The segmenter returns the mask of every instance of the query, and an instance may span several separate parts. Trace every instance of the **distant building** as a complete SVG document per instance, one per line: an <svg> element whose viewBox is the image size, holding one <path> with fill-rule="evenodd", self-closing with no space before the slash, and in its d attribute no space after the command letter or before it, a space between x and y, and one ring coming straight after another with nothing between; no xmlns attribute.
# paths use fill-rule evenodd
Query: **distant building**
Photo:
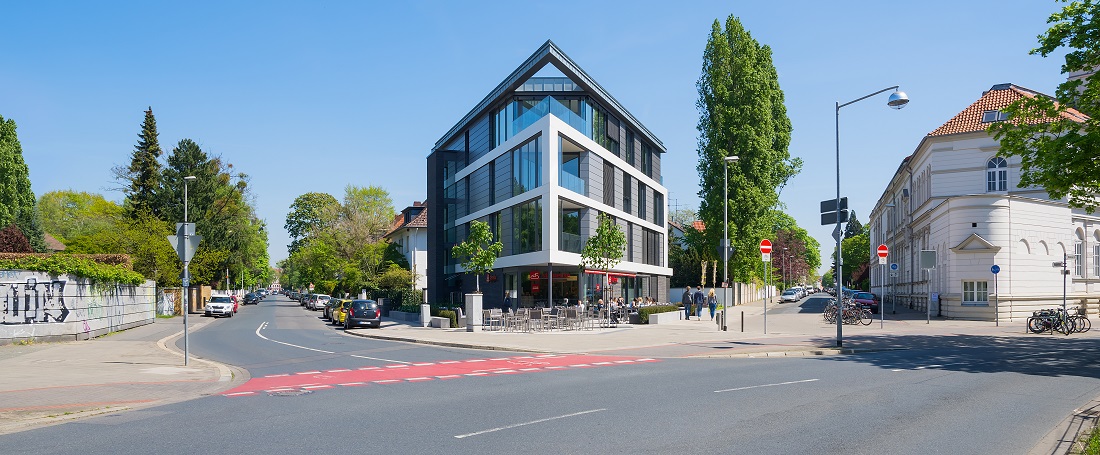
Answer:
<svg viewBox="0 0 1100 455"><path fill-rule="evenodd" d="M410 265L410 269L415 275L415 288L422 290L427 289L428 285L427 269L428 245L427 241L428 211L424 203L417 201L413 205L406 208L395 217L393 225L390 230L384 237L392 243L396 244Z"/></svg>
<svg viewBox="0 0 1100 455"><path fill-rule="evenodd" d="M1100 290L1100 216L1069 207L1065 200L1052 200L1042 187L1019 187L1020 158L999 158L1000 143L985 131L990 123L1008 120L1002 109L1023 97L1048 96L1010 83L994 86L971 105L925 137L913 153L902 161L869 218L872 263L870 270L872 291L886 296L885 303L924 309L932 299L932 313L951 318L987 320L1015 318L1022 321L1032 310L1061 304L1063 287L1062 269L1051 266L1069 256L1068 296L1073 305L1091 296L1094 309ZM891 273L887 267L877 265L876 248L881 243L890 247L889 262L898 264L898 271ZM922 250L935 251L937 260L930 272L923 270L919 259ZM1066 109L1065 117L1082 123L1089 118L1076 110ZM996 288L991 266L999 265Z"/></svg>
<svg viewBox="0 0 1100 455"><path fill-rule="evenodd" d="M466 238L470 221L485 221L505 247L493 273L480 278L485 307L550 305L580 300L593 301L608 290L615 297L666 296L671 269L667 268L667 191L661 183L661 159L666 150L661 141L549 40L438 140L427 160L428 208L432 222L428 228L428 299L434 302L461 302L463 294L475 290L475 277L466 275L451 253L452 247ZM605 277L602 272L581 267L581 252L587 238L595 232L599 212L610 215L626 235L627 245L621 262ZM612 284L611 289L601 288L606 277Z"/></svg>
<svg viewBox="0 0 1100 455"><path fill-rule="evenodd" d="M44 236L44 241L46 245L47 252L58 252L66 250L66 246L50 234L46 233Z"/></svg>

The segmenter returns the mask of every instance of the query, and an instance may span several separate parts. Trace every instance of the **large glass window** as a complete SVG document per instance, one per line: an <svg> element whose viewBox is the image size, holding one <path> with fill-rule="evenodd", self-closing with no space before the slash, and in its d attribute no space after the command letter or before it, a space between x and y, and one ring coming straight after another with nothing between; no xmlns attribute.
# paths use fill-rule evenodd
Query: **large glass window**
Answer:
<svg viewBox="0 0 1100 455"><path fill-rule="evenodd" d="M1094 272L1093 277L1100 277L1100 243L1095 243L1093 247L1093 262Z"/></svg>
<svg viewBox="0 0 1100 455"><path fill-rule="evenodd" d="M643 229L643 260L645 264L661 266L661 234L655 231L647 229Z"/></svg>
<svg viewBox="0 0 1100 455"><path fill-rule="evenodd" d="M626 160L629 165L634 166L635 162L635 151L634 136L633 131L627 130L626 135Z"/></svg>
<svg viewBox="0 0 1100 455"><path fill-rule="evenodd" d="M647 201L646 196L646 187L640 180L638 183L638 217L642 219L646 219L646 205Z"/></svg>
<svg viewBox="0 0 1100 455"><path fill-rule="evenodd" d="M582 248L580 219L581 209L577 208L567 208L562 201L560 212L560 227L559 250L576 253L580 253Z"/></svg>
<svg viewBox="0 0 1100 455"><path fill-rule="evenodd" d="M585 181L581 176L580 166L581 154L579 147L568 141L563 138L559 138L559 144L561 164L559 179L560 186L580 194L585 194Z"/></svg>
<svg viewBox="0 0 1100 455"><path fill-rule="evenodd" d="M1085 261L1084 252L1085 246L1079 232L1078 237L1075 242L1074 247L1074 275L1078 277L1084 277Z"/></svg>
<svg viewBox="0 0 1100 455"><path fill-rule="evenodd" d="M538 143L538 136L530 141L519 147L512 152L513 178L513 191L512 195L515 196L541 186L541 155Z"/></svg>
<svg viewBox="0 0 1100 455"><path fill-rule="evenodd" d="M987 162L987 192L1002 191L1007 191L1007 161L1001 157L994 157Z"/></svg>
<svg viewBox="0 0 1100 455"><path fill-rule="evenodd" d="M641 148L641 152L642 172L647 176L653 178L652 166L653 162L652 161L652 149L643 143Z"/></svg>
<svg viewBox="0 0 1100 455"><path fill-rule="evenodd" d="M623 210L627 213L631 213L632 209L631 198L632 194L632 180L628 173L624 169L623 174L623 178L624 186L623 193L624 197L623 202Z"/></svg>
<svg viewBox="0 0 1100 455"><path fill-rule="evenodd" d="M659 226L665 226L664 208L664 204L663 195L655 191L654 194L654 212L653 223Z"/></svg>
<svg viewBox="0 0 1100 455"><path fill-rule="evenodd" d="M988 303L988 281L963 281L963 303Z"/></svg>
<svg viewBox="0 0 1100 455"><path fill-rule="evenodd" d="M520 254L542 250L541 240L542 236L542 212L540 199L536 199L529 202L512 207L513 227L513 254Z"/></svg>

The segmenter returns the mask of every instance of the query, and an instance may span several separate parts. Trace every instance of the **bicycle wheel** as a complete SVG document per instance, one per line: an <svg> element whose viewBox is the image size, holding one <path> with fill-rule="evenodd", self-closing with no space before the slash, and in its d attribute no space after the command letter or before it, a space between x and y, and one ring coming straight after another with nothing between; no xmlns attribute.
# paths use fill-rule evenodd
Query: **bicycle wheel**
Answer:
<svg viewBox="0 0 1100 455"><path fill-rule="evenodd" d="M1047 330L1045 326L1043 318L1033 317L1027 317L1027 326L1029 330L1033 333L1041 333Z"/></svg>
<svg viewBox="0 0 1100 455"><path fill-rule="evenodd" d="M873 320L872 314L869 310L865 309L861 309L859 313L861 323L866 326L870 325Z"/></svg>
<svg viewBox="0 0 1100 455"><path fill-rule="evenodd" d="M1091 328L1091 321L1087 317L1083 316L1079 316L1077 320L1078 326L1078 330L1082 333L1089 331Z"/></svg>

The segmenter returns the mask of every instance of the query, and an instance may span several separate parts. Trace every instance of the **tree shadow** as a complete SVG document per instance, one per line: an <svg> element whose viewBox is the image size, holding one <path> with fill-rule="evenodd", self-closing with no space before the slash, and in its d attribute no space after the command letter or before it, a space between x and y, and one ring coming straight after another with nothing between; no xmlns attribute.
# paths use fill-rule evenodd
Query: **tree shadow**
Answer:
<svg viewBox="0 0 1100 455"><path fill-rule="evenodd" d="M1100 351L1100 338L1078 334L1068 336L1043 334L1006 336L950 334L952 335L925 335L853 336L845 338L844 348L858 349L897 349L896 351L820 357L823 361L858 362L890 369L932 369L976 373L1008 372L1040 376L1069 376L1100 378L1100 362L1096 362L1093 354ZM820 346L835 346L835 339L822 337L813 339L814 344Z"/></svg>

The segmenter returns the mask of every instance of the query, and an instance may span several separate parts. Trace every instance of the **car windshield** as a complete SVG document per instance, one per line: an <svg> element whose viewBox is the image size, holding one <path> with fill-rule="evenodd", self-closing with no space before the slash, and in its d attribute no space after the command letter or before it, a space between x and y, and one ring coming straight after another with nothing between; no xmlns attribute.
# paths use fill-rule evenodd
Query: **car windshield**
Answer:
<svg viewBox="0 0 1100 455"><path fill-rule="evenodd" d="M783 292L783 295L792 295L796 293L797 292L792 290L788 290Z"/></svg>
<svg viewBox="0 0 1100 455"><path fill-rule="evenodd" d="M362 300L360 301L353 301L352 306L357 310L363 310L367 308L375 308L375 301L371 300Z"/></svg>
<svg viewBox="0 0 1100 455"><path fill-rule="evenodd" d="M855 299L860 299L873 300L873 295L870 293L856 293L854 296Z"/></svg>
<svg viewBox="0 0 1100 455"><path fill-rule="evenodd" d="M231 298L228 296L215 296L211 298L210 302L213 303L231 303Z"/></svg>

